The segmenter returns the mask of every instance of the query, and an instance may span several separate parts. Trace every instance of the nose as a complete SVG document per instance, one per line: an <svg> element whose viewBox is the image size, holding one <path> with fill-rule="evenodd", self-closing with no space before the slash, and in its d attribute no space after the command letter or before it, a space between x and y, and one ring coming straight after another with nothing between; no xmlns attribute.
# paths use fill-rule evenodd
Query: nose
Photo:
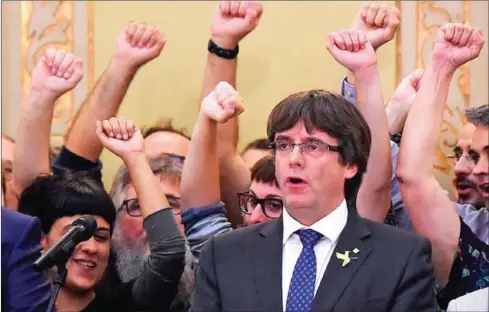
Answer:
<svg viewBox="0 0 489 312"><path fill-rule="evenodd" d="M263 223L263 222L267 221L267 219L265 215L263 214L262 209L260 204L258 204L254 209L251 215L249 215L248 221L248 225Z"/></svg>
<svg viewBox="0 0 489 312"><path fill-rule="evenodd" d="M93 237L88 240L84 242L80 243L81 250L86 253L89 254L96 254L98 251L98 245L94 237Z"/></svg>
<svg viewBox="0 0 489 312"><path fill-rule="evenodd" d="M469 175L472 171L474 168L474 164L465 157L462 157L455 163L454 172L457 175Z"/></svg>
<svg viewBox="0 0 489 312"><path fill-rule="evenodd" d="M487 157L480 157L479 161L473 170L473 174L478 176L483 175L488 175L489 173L489 162Z"/></svg>
<svg viewBox="0 0 489 312"><path fill-rule="evenodd" d="M303 162L303 155L301 149L301 147L297 145L293 145L292 149L289 156L289 164L291 167L298 166L302 166Z"/></svg>

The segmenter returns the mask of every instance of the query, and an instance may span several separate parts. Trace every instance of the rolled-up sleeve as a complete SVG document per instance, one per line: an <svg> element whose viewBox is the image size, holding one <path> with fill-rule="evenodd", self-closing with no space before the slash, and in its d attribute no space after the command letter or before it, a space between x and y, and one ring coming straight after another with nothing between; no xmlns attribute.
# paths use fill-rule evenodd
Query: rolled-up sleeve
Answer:
<svg viewBox="0 0 489 312"><path fill-rule="evenodd" d="M143 225L147 235L150 254L144 265L142 274L134 283L132 291L132 298L137 307L152 308L157 307L163 311L168 309L174 298L177 291L178 285L184 269L185 261L185 241L178 228L172 213L172 209L163 209L145 218Z"/></svg>
<svg viewBox="0 0 489 312"><path fill-rule="evenodd" d="M194 263L198 264L199 255L205 242L213 236L228 232L232 230L231 224L228 220L225 214L225 204L221 202L215 205L191 208L182 213L182 224L184 225L186 238L192 253Z"/></svg>

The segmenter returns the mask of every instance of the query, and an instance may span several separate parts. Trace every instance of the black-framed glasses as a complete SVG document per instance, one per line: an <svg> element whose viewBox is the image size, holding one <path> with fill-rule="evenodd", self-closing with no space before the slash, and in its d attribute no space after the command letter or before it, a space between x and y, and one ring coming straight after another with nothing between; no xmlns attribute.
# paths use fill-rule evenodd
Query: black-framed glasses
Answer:
<svg viewBox="0 0 489 312"><path fill-rule="evenodd" d="M278 198L266 198L262 199L258 198L252 193L248 191L249 192L242 192L238 193L239 204L241 211L245 214L251 215L256 207L260 205L262 211L265 216L271 219L275 219L281 216L283 208L283 200Z"/></svg>
<svg viewBox="0 0 489 312"><path fill-rule="evenodd" d="M143 214L141 212L139 200L136 198L131 198L133 199L124 200L121 205L117 211L118 213L125 209L129 216L135 217L139 217ZM168 194L165 194L172 210L174 215L178 215L181 214L181 201L180 197L176 197L172 195Z"/></svg>
<svg viewBox="0 0 489 312"><path fill-rule="evenodd" d="M294 143L286 141L278 141L270 143L269 147L272 149L274 154L280 156L287 156L294 150L295 146L298 146L301 153L306 155L315 157L322 156L325 152L329 151L334 152L338 152L341 150L341 146L335 146L319 141L315 140L301 143Z"/></svg>

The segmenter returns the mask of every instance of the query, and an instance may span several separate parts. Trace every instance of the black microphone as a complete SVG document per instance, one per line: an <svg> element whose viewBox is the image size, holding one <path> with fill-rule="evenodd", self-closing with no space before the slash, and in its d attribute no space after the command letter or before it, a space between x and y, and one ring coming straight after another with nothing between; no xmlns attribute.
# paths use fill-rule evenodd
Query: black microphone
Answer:
<svg viewBox="0 0 489 312"><path fill-rule="evenodd" d="M71 227L65 235L57 241L55 245L43 254L35 263L36 268L39 272L55 265L59 265L67 262L73 252L75 247L81 242L89 240L97 228L96 220L92 216L84 215L73 222Z"/></svg>

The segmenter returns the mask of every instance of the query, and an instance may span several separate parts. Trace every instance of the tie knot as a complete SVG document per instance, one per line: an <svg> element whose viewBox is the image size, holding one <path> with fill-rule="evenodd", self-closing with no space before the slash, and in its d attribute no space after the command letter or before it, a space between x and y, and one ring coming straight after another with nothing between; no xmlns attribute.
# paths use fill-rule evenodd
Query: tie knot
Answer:
<svg viewBox="0 0 489 312"><path fill-rule="evenodd" d="M299 236L304 247L308 247L310 248L314 247L319 240L323 237L323 235L313 230L309 229L305 229L303 230L299 230L295 233Z"/></svg>

